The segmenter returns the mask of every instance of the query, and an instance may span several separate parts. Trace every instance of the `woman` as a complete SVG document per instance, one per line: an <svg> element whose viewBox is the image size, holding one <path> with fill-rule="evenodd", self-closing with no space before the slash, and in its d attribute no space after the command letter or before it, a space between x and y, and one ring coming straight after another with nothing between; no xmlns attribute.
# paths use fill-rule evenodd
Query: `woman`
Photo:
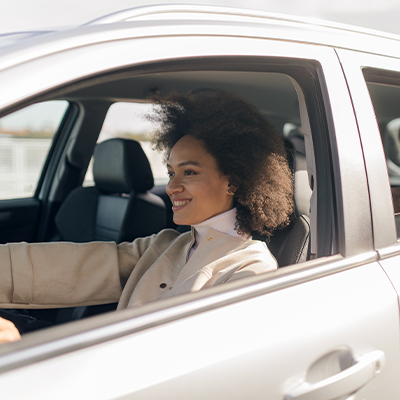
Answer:
<svg viewBox="0 0 400 400"><path fill-rule="evenodd" d="M165 98L155 97L155 116L151 118L160 125L153 140L157 149L165 152L169 178L167 192L172 202L174 221L177 225L191 225L191 231L183 234L169 228L155 235L120 244L101 242L78 244L74 243L12 244L0 246L0 308L56 308L119 302L118 309L137 306L179 294L197 291L215 285L276 269L276 262L264 242L252 240L251 233L255 231L268 237L277 228L287 224L293 209L292 179L282 140L257 109L239 97L223 92L184 95L172 94ZM0 340L15 340L20 336L9 321L0 320Z"/></svg>

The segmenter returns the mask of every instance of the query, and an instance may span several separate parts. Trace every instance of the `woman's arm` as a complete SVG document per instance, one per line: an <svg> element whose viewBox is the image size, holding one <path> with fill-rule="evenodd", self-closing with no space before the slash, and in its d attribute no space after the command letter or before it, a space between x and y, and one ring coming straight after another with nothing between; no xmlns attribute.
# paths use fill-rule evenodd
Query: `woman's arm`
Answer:
<svg viewBox="0 0 400 400"><path fill-rule="evenodd" d="M128 258L124 250L127 244L117 245L113 242L105 242L77 243L60 242L33 244L21 243L0 245L0 308L53 308L110 303L118 302L125 282L143 252L151 241L152 237L141 239L129 244L129 253Z"/></svg>

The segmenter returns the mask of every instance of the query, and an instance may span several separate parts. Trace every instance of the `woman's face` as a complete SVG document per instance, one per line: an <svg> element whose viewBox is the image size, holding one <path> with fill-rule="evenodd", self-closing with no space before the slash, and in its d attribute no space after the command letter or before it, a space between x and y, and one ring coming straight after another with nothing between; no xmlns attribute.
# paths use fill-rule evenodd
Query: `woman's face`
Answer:
<svg viewBox="0 0 400 400"><path fill-rule="evenodd" d="M229 185L229 181L228 177L222 175L218 170L216 161L213 156L207 152L201 140L188 135L186 135L179 140L172 149L167 164L170 179L166 190L173 204L174 222L178 225L193 225L229 210L233 207L233 196L228 194Z"/></svg>

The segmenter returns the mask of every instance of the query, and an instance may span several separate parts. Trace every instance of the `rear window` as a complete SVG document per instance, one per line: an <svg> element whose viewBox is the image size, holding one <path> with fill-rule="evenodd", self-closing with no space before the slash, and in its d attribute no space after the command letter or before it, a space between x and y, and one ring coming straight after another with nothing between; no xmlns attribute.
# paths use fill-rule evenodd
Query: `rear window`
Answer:
<svg viewBox="0 0 400 400"><path fill-rule="evenodd" d="M154 177L155 185L162 185L167 183L168 179L165 166L163 162L163 155L157 151L153 150L151 145L150 138L153 126L150 122L146 120L145 115L152 111L152 105L143 103L131 102L119 102L113 104L109 109L103 124L98 140L99 143L112 138L126 138L139 141L150 163ZM92 162L91 162L84 182L84 186L88 186L93 185Z"/></svg>

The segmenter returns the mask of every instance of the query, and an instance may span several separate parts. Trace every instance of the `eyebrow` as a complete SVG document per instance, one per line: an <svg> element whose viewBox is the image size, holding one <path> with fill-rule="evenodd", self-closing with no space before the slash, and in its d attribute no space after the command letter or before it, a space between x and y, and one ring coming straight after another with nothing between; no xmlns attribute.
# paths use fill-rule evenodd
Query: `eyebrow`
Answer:
<svg viewBox="0 0 400 400"><path fill-rule="evenodd" d="M200 163L193 161L185 161L180 163L179 162L178 167L183 167L189 165L199 166L199 167L201 166ZM167 167L172 168L167 162Z"/></svg>

